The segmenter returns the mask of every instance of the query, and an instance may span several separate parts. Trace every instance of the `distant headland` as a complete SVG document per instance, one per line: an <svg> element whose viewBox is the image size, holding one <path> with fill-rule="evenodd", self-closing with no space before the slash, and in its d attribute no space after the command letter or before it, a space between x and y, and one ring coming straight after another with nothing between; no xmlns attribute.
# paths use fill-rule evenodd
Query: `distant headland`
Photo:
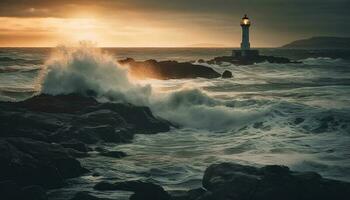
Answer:
<svg viewBox="0 0 350 200"><path fill-rule="evenodd" d="M311 49L309 48L316 49L350 49L350 37L311 37L313 38L298 40L294 41L281 47L282 48L301 49Z"/></svg>

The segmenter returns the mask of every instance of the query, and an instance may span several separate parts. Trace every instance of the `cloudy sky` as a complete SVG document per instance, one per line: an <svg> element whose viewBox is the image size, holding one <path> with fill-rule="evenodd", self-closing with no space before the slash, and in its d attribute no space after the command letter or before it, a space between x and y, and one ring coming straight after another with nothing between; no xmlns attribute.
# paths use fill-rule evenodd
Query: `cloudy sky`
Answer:
<svg viewBox="0 0 350 200"><path fill-rule="evenodd" d="M240 19L246 12L252 20L251 35L252 46L263 47L279 46L294 40L315 36L350 36L350 0L42 0L0 0L0 46L55 46L61 44L70 44L82 40L92 40L100 46L116 47L121 46L127 47L134 46L142 47L147 46L155 47L160 46L164 47L173 46L239 46L241 34L239 23Z"/></svg>

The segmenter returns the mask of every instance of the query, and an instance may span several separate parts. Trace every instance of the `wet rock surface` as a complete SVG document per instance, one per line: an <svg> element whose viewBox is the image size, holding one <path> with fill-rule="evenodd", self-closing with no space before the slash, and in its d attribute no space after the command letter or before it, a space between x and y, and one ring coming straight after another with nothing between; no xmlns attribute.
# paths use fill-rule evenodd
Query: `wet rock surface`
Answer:
<svg viewBox="0 0 350 200"><path fill-rule="evenodd" d="M10 180L21 186L34 185L40 185L46 188L55 188L63 185L63 179L77 177L88 171L83 168L77 160L70 155L66 149L59 145L51 144L26 138L15 138L0 138L0 180L4 181L6 180Z"/></svg>
<svg viewBox="0 0 350 200"><path fill-rule="evenodd" d="M271 200L280 199L293 200L336 199L340 200L349 198L350 192L350 183L322 178L319 174L312 172L296 172L290 171L288 167L282 166L272 165L259 168L231 163L213 164L206 169L203 179L203 187L208 191L198 197L198 199L214 199L218 200L225 199L243 199L263 200L267 199Z"/></svg>
<svg viewBox="0 0 350 200"><path fill-rule="evenodd" d="M17 103L0 103L0 125L2 129L0 133L0 187L1 199L30 199L43 200L47 199L46 190L63 186L66 179L76 177L88 172L76 158L87 156L92 149L86 144L100 145L94 149L101 156L106 156L112 159L125 157L125 153L118 151L111 151L104 148L100 142L110 142L119 143L130 142L136 133L150 134L169 130L170 123L154 117L148 108L135 106L128 104L99 103L94 98L71 95L65 95L57 96L41 95L25 101ZM119 190L134 192L129 199L136 200L152 199L157 200L225 200L229 199L272 200L282 199L291 200L335 199L340 200L347 199L350 195L350 183L322 178L319 174L312 172L293 172L288 167L272 165L259 168L231 163L213 164L205 171L201 188L176 193L169 193L160 186L150 182L130 180L113 183L101 182L95 185L94 189L101 192ZM104 199L85 192L78 192L73 199L89 199L93 200ZM296 123L302 123L302 120L296 119Z"/></svg>
<svg viewBox="0 0 350 200"><path fill-rule="evenodd" d="M291 171L287 166L269 165L260 168L256 167L231 163L223 163L219 164L214 164L208 167L205 171L202 182L203 187L186 191L172 191L168 193L160 186L153 183L141 181L128 181L112 183L103 181L95 185L94 189L100 191L113 191L122 190L135 192L129 199L133 199L186 200L249 200L277 200L281 199L292 200L315 200L313 199L327 200L331 199L344 200L348 199L350 192L350 183L323 178L318 174L314 172L299 172Z"/></svg>
<svg viewBox="0 0 350 200"><path fill-rule="evenodd" d="M40 186L36 185L32 185L24 187L22 187L17 184L13 181L1 181L0 184L0 198L6 200L24 200L22 199L29 200L47 200L48 198L45 189Z"/></svg>
<svg viewBox="0 0 350 200"><path fill-rule="evenodd" d="M87 145L101 142L116 143L130 142L135 134L152 134L169 130L170 125L167 121L154 117L149 108L119 103L99 103L94 98L75 95L63 95L53 96L43 94L21 102L0 102L0 186L6 189L2 196L6 199L21 199L23 194L27 195L29 199L46 199L45 189L62 187L65 183L65 179L77 177L88 172L76 158L86 157L91 149ZM100 151L100 155L115 158L121 158L127 156L122 151Z"/></svg>
<svg viewBox="0 0 350 200"><path fill-rule="evenodd" d="M93 189L102 191L111 190L117 190L130 191L134 192L134 194L130 196L130 200L144 200L148 199L159 200L171 200L172 198L162 187L153 183L146 182L140 181L127 181L123 182L110 183L106 182L101 182L95 185Z"/></svg>
<svg viewBox="0 0 350 200"><path fill-rule="evenodd" d="M211 68L201 65L193 64L189 62L165 61L147 60L142 62L140 61L136 61L131 58L127 59L118 61L122 64L125 64L129 66L130 72L132 75L141 78L147 78L164 79L162 80L171 79L176 79L197 78L217 78L221 76L220 74Z"/></svg>
<svg viewBox="0 0 350 200"><path fill-rule="evenodd" d="M150 134L168 131L170 125L167 121L154 117L148 107L136 106L130 104L114 103L100 103L91 97L85 97L77 95L60 95L56 96L44 95L40 95L19 103L0 102L0 125L2 129L0 137L24 137L42 141L60 143L65 147L74 149L83 152L87 150L83 143L93 144L101 141L119 143L127 142L131 140L134 134Z"/></svg>

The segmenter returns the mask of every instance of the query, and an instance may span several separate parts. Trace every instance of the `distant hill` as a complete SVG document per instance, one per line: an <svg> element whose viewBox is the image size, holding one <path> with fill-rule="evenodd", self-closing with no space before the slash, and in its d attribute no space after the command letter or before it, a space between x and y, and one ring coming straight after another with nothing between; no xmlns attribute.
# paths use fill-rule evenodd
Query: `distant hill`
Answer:
<svg viewBox="0 0 350 200"><path fill-rule="evenodd" d="M288 48L301 49L312 48L317 49L324 48L331 49L350 49L350 37L313 37L308 39L298 40L282 46L282 48Z"/></svg>

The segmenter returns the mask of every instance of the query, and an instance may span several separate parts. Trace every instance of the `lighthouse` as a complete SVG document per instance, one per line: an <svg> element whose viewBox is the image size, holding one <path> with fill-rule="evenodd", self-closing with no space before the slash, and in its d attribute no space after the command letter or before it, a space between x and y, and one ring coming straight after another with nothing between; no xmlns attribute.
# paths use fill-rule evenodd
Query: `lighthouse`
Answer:
<svg viewBox="0 0 350 200"><path fill-rule="evenodd" d="M249 50L250 50L249 33L249 29L251 24L249 19L246 14L245 14L241 21L240 26L241 24L242 30L242 36L241 49L242 51Z"/></svg>
<svg viewBox="0 0 350 200"><path fill-rule="evenodd" d="M242 29L242 37L241 46L240 50L233 50L232 52L232 56L238 58L250 58L254 57L259 56L259 51L257 50L251 50L250 45L250 30L251 22L246 13L241 20L240 23L240 25Z"/></svg>

